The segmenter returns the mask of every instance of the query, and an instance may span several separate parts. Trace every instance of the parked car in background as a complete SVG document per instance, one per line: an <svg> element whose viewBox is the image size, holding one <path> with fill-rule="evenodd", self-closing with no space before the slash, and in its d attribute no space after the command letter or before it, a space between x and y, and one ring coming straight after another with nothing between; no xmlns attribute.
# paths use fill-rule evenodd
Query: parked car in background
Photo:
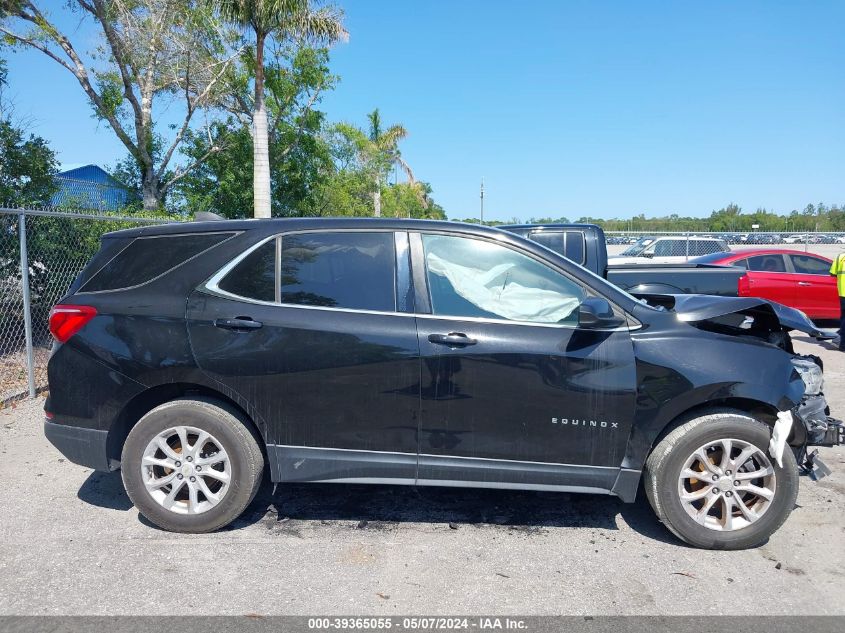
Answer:
<svg viewBox="0 0 845 633"><path fill-rule="evenodd" d="M691 258L718 252L726 252L730 250L726 240L710 237L688 236L650 236L641 238L620 254L609 258L608 264L612 266L621 264L678 263L687 261Z"/></svg>
<svg viewBox="0 0 845 633"><path fill-rule="evenodd" d="M743 268L748 272L739 279L738 296L758 297L768 299L804 311L810 318L820 320L839 319L840 309L835 277L828 275L832 260L819 255L783 249L755 249L722 253L716 253L694 259L694 263L726 265Z"/></svg>
<svg viewBox="0 0 845 633"><path fill-rule="evenodd" d="M779 244L783 242L783 240L779 234L773 233L751 233L744 242L746 244Z"/></svg>
<svg viewBox="0 0 845 633"><path fill-rule="evenodd" d="M811 244L822 243L822 237L820 234L808 233L796 234L789 235L783 238L783 243L794 244Z"/></svg>

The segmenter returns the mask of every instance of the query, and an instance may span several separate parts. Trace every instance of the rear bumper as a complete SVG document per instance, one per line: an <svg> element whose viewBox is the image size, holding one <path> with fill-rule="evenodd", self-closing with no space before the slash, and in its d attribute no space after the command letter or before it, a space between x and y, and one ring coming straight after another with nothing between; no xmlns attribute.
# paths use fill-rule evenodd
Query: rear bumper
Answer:
<svg viewBox="0 0 845 633"><path fill-rule="evenodd" d="M72 426L45 420L44 427L45 436L67 459L74 463L97 470L104 471L114 470L109 463L107 452L108 431Z"/></svg>

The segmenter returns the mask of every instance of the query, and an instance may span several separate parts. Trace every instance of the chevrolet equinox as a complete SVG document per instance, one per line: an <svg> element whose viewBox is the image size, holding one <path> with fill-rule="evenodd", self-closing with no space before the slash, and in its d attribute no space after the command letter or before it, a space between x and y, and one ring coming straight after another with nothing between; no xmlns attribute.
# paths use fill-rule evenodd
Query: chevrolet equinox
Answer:
<svg viewBox="0 0 845 633"><path fill-rule="evenodd" d="M45 434L72 461L102 471L121 469L125 489L140 513L163 529L196 533L216 530L235 520L254 498L266 466L273 482L335 482L474 487L611 494L632 503L641 484L659 519L682 540L703 548L738 549L760 544L786 520L797 498L799 465L812 462L807 446L841 443L842 424L828 415L820 360L797 355L771 303L746 297L665 296L656 305L634 297L539 244L499 230L457 223L382 219L275 219L172 224L111 232L50 316L55 342L50 361Z"/></svg>

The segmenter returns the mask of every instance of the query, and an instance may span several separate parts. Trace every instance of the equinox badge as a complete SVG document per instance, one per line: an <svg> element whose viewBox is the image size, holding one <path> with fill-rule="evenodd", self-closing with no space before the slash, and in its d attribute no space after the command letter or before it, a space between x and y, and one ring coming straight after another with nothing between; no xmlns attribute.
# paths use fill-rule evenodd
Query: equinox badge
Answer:
<svg viewBox="0 0 845 633"><path fill-rule="evenodd" d="M588 427L605 428L618 429L618 423L612 422L601 421L581 419L574 419L551 417L552 424L559 424L563 426L577 426Z"/></svg>

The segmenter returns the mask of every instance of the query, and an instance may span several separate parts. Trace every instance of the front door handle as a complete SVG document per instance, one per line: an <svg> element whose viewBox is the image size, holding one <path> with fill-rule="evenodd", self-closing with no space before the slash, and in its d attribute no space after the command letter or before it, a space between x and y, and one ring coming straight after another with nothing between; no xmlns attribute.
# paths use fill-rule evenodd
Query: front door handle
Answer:
<svg viewBox="0 0 845 633"><path fill-rule="evenodd" d="M248 317L236 317L238 318L224 319L216 319L213 323L215 327L239 331L244 331L253 330L261 328L263 324Z"/></svg>
<svg viewBox="0 0 845 633"><path fill-rule="evenodd" d="M429 334L428 339L431 343L447 345L454 347L463 347L477 344L477 339L469 338L466 334L457 332L451 332L447 334Z"/></svg>
<svg viewBox="0 0 845 633"><path fill-rule="evenodd" d="M800 286L809 286L813 285L809 282L799 281L798 284Z"/></svg>

